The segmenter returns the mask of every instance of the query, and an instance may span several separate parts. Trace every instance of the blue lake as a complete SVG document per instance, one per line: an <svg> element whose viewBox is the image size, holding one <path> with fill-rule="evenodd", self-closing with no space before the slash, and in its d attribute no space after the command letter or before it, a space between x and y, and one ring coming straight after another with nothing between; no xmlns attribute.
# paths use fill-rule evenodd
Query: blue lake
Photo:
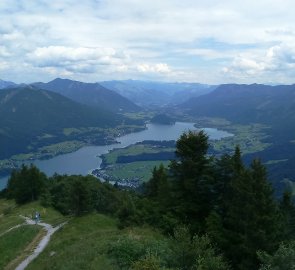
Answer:
<svg viewBox="0 0 295 270"><path fill-rule="evenodd" d="M166 140L177 140L184 131L193 130L198 130L194 127L194 123L176 122L175 125L169 125L147 124L147 129L142 131L122 136L117 138L118 144L114 144L101 146L86 146L72 153L60 155L50 159L44 160L35 160L31 162L37 166L40 170L44 172L49 176L53 175L54 173L63 174L80 174L85 175L89 173L94 169L100 167L101 161L100 155L104 154L113 149L126 147L132 144L146 140L155 140L159 141ZM202 128L209 136L210 140L218 140L225 137L232 136L231 133L213 128ZM6 185L8 177L0 178L0 189L3 189Z"/></svg>

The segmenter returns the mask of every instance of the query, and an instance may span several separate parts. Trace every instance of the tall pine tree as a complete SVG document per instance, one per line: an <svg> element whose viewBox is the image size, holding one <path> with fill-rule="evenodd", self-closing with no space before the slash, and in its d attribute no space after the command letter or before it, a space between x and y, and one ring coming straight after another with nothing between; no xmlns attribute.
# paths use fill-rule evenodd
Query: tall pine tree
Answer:
<svg viewBox="0 0 295 270"><path fill-rule="evenodd" d="M175 201L174 199L176 213L183 223L190 224L193 232L199 232L204 230L204 221L210 212L212 199L212 159L206 155L209 147L208 138L204 131L196 132L189 131L189 132L183 134L177 142L176 145L176 160L171 162L170 167L174 181Z"/></svg>
<svg viewBox="0 0 295 270"><path fill-rule="evenodd" d="M222 249L235 268L240 270L257 269L259 265L258 259L256 254L258 250L263 250L269 252L273 251L277 247L280 235L279 231L280 227L278 207L274 199L272 189L267 179L265 167L258 160L254 160L249 169L245 168L241 159L241 154L238 148L237 148L229 164L231 167L228 174L229 179L224 179L228 184L226 191L223 195L222 211L214 211L208 219L208 229L210 233Z"/></svg>

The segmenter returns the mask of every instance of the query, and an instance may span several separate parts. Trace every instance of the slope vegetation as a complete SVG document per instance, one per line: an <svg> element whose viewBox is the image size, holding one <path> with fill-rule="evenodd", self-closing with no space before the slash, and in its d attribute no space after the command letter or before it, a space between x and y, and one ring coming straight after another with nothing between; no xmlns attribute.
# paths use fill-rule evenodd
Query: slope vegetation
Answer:
<svg viewBox="0 0 295 270"><path fill-rule="evenodd" d="M116 112L128 112L139 111L140 109L139 107L124 97L113 91L107 89L98 83L86 83L64 79L58 78L54 80L47 83L37 83L33 84L40 88L52 91L60 94L80 103L96 107L103 108Z"/></svg>
<svg viewBox="0 0 295 270"><path fill-rule="evenodd" d="M1 150L0 157L6 157L19 152L28 150L28 145L32 148L37 137L46 134L57 134L65 128L97 126L98 127L106 127L115 126L121 118L110 112L101 109L88 107L77 103L56 93L50 92L32 87L21 87L23 88L3 89L0 93L0 146Z"/></svg>

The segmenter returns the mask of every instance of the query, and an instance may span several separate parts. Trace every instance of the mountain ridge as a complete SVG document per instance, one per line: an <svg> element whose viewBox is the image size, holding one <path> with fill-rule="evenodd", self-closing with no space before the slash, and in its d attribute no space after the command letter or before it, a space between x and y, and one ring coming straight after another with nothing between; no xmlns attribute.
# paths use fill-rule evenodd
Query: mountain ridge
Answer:
<svg viewBox="0 0 295 270"><path fill-rule="evenodd" d="M31 84L39 88L58 93L77 102L94 107L98 107L115 112L135 112L140 110L140 108L129 100L115 92L104 87L98 83L87 83L65 79L57 78L47 83L38 82Z"/></svg>
<svg viewBox="0 0 295 270"><path fill-rule="evenodd" d="M120 122L121 117L110 112L99 108L92 108L69 99L57 93L52 92L37 88L33 86L26 86L28 87L10 88L4 89L0 91L0 128L0 138L1 158L5 157L18 153L28 151L27 147L35 143L37 137L47 133L51 134L62 133L64 128L93 126L104 127L114 126Z"/></svg>

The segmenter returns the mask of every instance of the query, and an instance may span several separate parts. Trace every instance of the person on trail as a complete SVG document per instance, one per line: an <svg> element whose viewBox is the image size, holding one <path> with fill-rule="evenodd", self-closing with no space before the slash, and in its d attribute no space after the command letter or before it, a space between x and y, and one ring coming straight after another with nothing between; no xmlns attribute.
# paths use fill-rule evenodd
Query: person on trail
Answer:
<svg viewBox="0 0 295 270"><path fill-rule="evenodd" d="M35 224L37 224L40 220L40 216L39 212L36 211L35 216Z"/></svg>

